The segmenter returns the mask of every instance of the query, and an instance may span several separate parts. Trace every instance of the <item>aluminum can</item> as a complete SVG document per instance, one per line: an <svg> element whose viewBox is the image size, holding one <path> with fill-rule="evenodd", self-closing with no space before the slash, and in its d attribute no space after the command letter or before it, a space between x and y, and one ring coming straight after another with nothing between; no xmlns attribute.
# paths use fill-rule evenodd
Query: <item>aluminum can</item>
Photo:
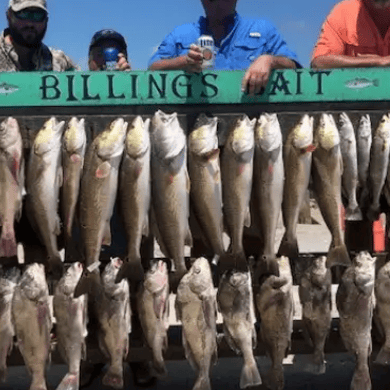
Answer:
<svg viewBox="0 0 390 390"><path fill-rule="evenodd" d="M197 44L200 48L202 52L203 57L202 68L205 69L209 69L214 67L215 59L215 54L214 41L212 37L208 35L203 35L198 38L197 43Z"/></svg>

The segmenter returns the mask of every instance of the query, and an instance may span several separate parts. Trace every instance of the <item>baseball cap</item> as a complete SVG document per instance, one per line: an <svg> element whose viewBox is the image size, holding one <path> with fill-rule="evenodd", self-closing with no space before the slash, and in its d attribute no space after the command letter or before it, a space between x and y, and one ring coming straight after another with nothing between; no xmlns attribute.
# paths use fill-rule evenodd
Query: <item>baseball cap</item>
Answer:
<svg viewBox="0 0 390 390"><path fill-rule="evenodd" d="M17 12L27 8L38 8L42 9L47 12L47 4L46 0L10 0L9 3L9 8L13 9L12 10L12 11Z"/></svg>
<svg viewBox="0 0 390 390"><path fill-rule="evenodd" d="M89 50L93 47L97 46L101 41L107 40L111 40L115 41L119 44L125 55L127 58L127 45L124 37L120 34L114 30L110 29L104 29L95 33L92 38L90 43Z"/></svg>

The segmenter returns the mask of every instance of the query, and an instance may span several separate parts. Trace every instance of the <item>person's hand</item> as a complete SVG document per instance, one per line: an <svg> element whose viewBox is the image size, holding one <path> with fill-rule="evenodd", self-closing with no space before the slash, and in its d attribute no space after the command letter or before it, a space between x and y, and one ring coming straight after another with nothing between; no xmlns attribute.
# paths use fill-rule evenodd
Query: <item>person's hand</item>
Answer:
<svg viewBox="0 0 390 390"><path fill-rule="evenodd" d="M202 67L203 57L200 47L194 44L193 43L190 47L190 48L185 57L185 65L184 70L190 73L198 73L202 71Z"/></svg>
<svg viewBox="0 0 390 390"><path fill-rule="evenodd" d="M131 67L126 58L124 54L119 52L116 66L116 70L121 70L119 71L127 70L131 70Z"/></svg>
<svg viewBox="0 0 390 390"><path fill-rule="evenodd" d="M273 68L273 55L260 55L251 65L246 72L242 81L242 91L252 95L259 93L262 89L266 87L271 73Z"/></svg>

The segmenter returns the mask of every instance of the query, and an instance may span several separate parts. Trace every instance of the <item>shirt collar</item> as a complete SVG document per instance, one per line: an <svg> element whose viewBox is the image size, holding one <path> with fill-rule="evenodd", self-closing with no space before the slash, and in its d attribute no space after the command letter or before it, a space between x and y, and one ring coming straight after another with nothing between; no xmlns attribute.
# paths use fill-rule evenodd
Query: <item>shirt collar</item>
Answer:
<svg viewBox="0 0 390 390"><path fill-rule="evenodd" d="M235 28L239 23L241 19L241 17L236 11L232 18L227 21L227 30L225 35L222 39L221 42L223 42L226 38ZM201 34L210 35L212 35L209 29L208 28L207 18L202 16L199 18L199 22L200 30Z"/></svg>

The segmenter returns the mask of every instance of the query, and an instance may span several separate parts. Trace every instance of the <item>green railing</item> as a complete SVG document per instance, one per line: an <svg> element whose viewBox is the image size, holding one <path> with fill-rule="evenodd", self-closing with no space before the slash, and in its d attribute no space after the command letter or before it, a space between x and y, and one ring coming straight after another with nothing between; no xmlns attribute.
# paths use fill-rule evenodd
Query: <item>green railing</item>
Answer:
<svg viewBox="0 0 390 390"><path fill-rule="evenodd" d="M373 101L390 101L390 71L386 69L345 69L314 71L308 68L298 70L278 70L274 71L264 93L253 98L240 91L244 71L206 71L200 74L189 74L177 71L163 72L132 71L128 72L34 72L0 73L0 107L49 107L162 105L233 104L330 102Z"/></svg>

